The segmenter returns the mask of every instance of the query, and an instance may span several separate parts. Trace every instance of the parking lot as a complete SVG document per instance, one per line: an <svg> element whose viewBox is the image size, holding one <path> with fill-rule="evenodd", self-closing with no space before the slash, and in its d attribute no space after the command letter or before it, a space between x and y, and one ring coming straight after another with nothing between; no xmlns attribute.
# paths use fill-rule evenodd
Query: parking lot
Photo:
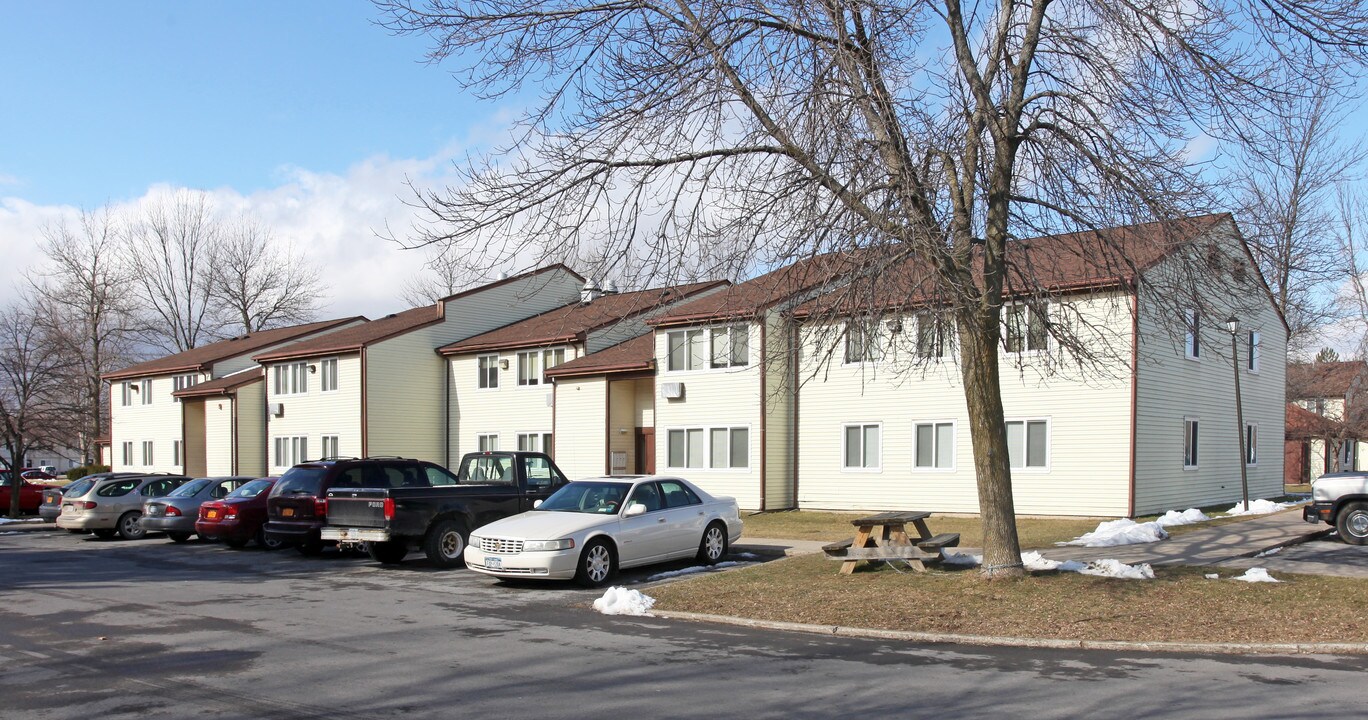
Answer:
<svg viewBox="0 0 1368 720"><path fill-rule="evenodd" d="M1359 658L1282 658L1196 657L916 645L705 625L650 618L602 616L587 607L600 594L568 584L502 584L470 572L432 569L417 557L396 568L330 552L319 558L149 539L137 542L103 541L56 531L0 536L0 714L8 718L223 718L530 717L817 717L878 712L906 717L998 717L1009 707L1040 717L1144 716L1162 696L1167 717L1307 717L1368 700L1356 679L1365 669ZM622 580L650 592L646 577L684 564L625 575ZM1316 693L1287 693L1286 687L1306 683Z"/></svg>

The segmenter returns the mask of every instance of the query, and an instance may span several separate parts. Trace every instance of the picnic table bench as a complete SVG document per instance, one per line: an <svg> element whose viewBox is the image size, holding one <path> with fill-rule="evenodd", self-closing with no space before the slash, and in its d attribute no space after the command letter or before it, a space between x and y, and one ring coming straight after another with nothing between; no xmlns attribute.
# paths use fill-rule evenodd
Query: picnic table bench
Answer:
<svg viewBox="0 0 1368 720"><path fill-rule="evenodd" d="M822 547L829 559L842 561L840 574L852 574L861 560L873 562L899 560L918 572L925 572L927 562L941 561L945 548L958 546L960 538L958 533L932 534L926 523L929 512L910 511L906 512L887 512L855 519L850 522L857 528L855 538ZM915 528L916 538L909 537L906 527L909 523Z"/></svg>

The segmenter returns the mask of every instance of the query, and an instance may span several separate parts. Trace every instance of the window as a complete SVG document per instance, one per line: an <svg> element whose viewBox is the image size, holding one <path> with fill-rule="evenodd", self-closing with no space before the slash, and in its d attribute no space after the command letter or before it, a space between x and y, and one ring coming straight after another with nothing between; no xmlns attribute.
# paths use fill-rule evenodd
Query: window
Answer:
<svg viewBox="0 0 1368 720"><path fill-rule="evenodd" d="M844 362L849 364L875 361L879 359L877 350L875 346L877 335L871 326L853 323L849 323L846 327Z"/></svg>
<svg viewBox="0 0 1368 720"><path fill-rule="evenodd" d="M704 329L671 332L667 334L668 371L680 371L702 369L706 367L705 363L707 358L705 346Z"/></svg>
<svg viewBox="0 0 1368 720"><path fill-rule="evenodd" d="M1258 440L1257 435L1257 424L1251 423L1246 423L1245 428L1244 448L1245 456L1245 464L1248 466L1255 466L1258 464L1257 457Z"/></svg>
<svg viewBox="0 0 1368 720"><path fill-rule="evenodd" d="M517 383L520 386L534 386L539 384L542 380L539 368L540 353L536 351L522 352L517 353L518 366Z"/></svg>
<svg viewBox="0 0 1368 720"><path fill-rule="evenodd" d="M1193 308L1184 309L1185 339L1185 357L1192 359L1198 359L1200 355L1200 317L1197 309Z"/></svg>
<svg viewBox="0 0 1368 720"><path fill-rule="evenodd" d="M141 403L144 405L152 404L152 382L149 378L141 381L140 393L141 399Z"/></svg>
<svg viewBox="0 0 1368 720"><path fill-rule="evenodd" d="M519 433L517 437L518 450L528 452L538 452L549 453L551 446L551 433L537 433Z"/></svg>
<svg viewBox="0 0 1368 720"><path fill-rule="evenodd" d="M333 458L340 457L339 444L339 435L323 435L321 438L321 452L323 458Z"/></svg>
<svg viewBox="0 0 1368 720"><path fill-rule="evenodd" d="M336 358L324 359L319 363L321 376L321 381L320 390L323 392L330 392L338 390L338 361Z"/></svg>
<svg viewBox="0 0 1368 720"><path fill-rule="evenodd" d="M126 466L131 466L133 463L133 442L129 441L121 443L122 464Z"/></svg>
<svg viewBox="0 0 1368 720"><path fill-rule="evenodd" d="M182 440L173 440L173 465L178 467L183 464L182 451Z"/></svg>
<svg viewBox="0 0 1368 720"><path fill-rule="evenodd" d="M918 469L954 469L955 435L955 423L951 421L919 423L914 425L914 467Z"/></svg>
<svg viewBox="0 0 1368 720"><path fill-rule="evenodd" d="M280 395L303 394L307 393L307 386L308 366L307 362L300 362L277 365L273 367L273 394Z"/></svg>
<svg viewBox="0 0 1368 720"><path fill-rule="evenodd" d="M945 342L949 329L949 320L944 312L920 311L915 314L916 326L916 348L917 356L923 358L943 357L945 353Z"/></svg>
<svg viewBox="0 0 1368 720"><path fill-rule="evenodd" d="M668 466L674 468L705 468L706 449L705 448L706 438L705 429L697 429L679 429L669 430L667 443L668 457Z"/></svg>
<svg viewBox="0 0 1368 720"><path fill-rule="evenodd" d="M880 468L881 454L881 424L853 424L844 426L844 439L843 466L847 469L859 469L876 470Z"/></svg>
<svg viewBox="0 0 1368 720"><path fill-rule="evenodd" d="M477 436L477 448L479 452L491 452L499 450L499 434L481 434Z"/></svg>
<svg viewBox="0 0 1368 720"><path fill-rule="evenodd" d="M1005 325L1005 350L1010 353L1033 352L1047 350L1048 332L1045 314L1043 310L1026 303L1016 303L1004 307Z"/></svg>
<svg viewBox="0 0 1368 720"><path fill-rule="evenodd" d="M701 499L689 488L681 482L672 480L663 480L658 483L662 492L664 503L667 508L683 507L701 504Z"/></svg>
<svg viewBox="0 0 1368 720"><path fill-rule="evenodd" d="M192 387L199 383L197 374L188 374L186 375L178 375L173 378L173 392Z"/></svg>
<svg viewBox="0 0 1368 720"><path fill-rule="evenodd" d="M120 406L132 406L132 383L128 382L122 382L120 385Z"/></svg>
<svg viewBox="0 0 1368 720"><path fill-rule="evenodd" d="M524 471L529 487L543 489L561 485L566 482L565 478L558 472L544 458L528 456L523 458Z"/></svg>
<svg viewBox="0 0 1368 720"><path fill-rule="evenodd" d="M1193 469L1198 468L1199 428L1199 420L1191 418L1184 418L1184 468Z"/></svg>
<svg viewBox="0 0 1368 720"><path fill-rule="evenodd" d="M437 487L456 485L458 483L457 478L448 471L443 468L433 465L426 465L424 467L429 485Z"/></svg>
<svg viewBox="0 0 1368 720"><path fill-rule="evenodd" d="M749 448L749 428L713 428L709 430L710 442L710 468L745 468L749 466L748 460Z"/></svg>
<svg viewBox="0 0 1368 720"><path fill-rule="evenodd" d="M484 355L478 357L478 387L482 389L497 389L499 380L499 355Z"/></svg>
<svg viewBox="0 0 1368 720"><path fill-rule="evenodd" d="M139 489L139 495L149 497L158 497L166 495L176 488L178 480L172 479L163 479L148 483Z"/></svg>
<svg viewBox="0 0 1368 720"><path fill-rule="evenodd" d="M308 453L308 444L306 436L287 436L274 438L275 467L289 467L306 461Z"/></svg>
<svg viewBox="0 0 1368 720"><path fill-rule="evenodd" d="M542 354L542 367L543 373L565 362L565 348L558 348L556 349L544 350Z"/></svg>
<svg viewBox="0 0 1368 720"><path fill-rule="evenodd" d="M1250 331L1248 334L1246 369L1253 374L1259 372L1259 361L1261 337L1259 331Z"/></svg>
<svg viewBox="0 0 1368 720"><path fill-rule="evenodd" d="M1048 452L1049 448L1049 425L1047 420L1009 420L1006 425L1008 439L1010 467L1014 469L1043 469L1049 466Z"/></svg>
<svg viewBox="0 0 1368 720"><path fill-rule="evenodd" d="M1358 441L1353 438L1348 438L1342 441L1338 454L1340 463L1340 470L1345 471L1350 471L1357 470L1357 449Z"/></svg>
<svg viewBox="0 0 1368 720"><path fill-rule="evenodd" d="M749 357L748 346L748 328L744 326L730 326L732 327L715 328L710 331L711 353L710 367L715 368L738 367L747 366Z"/></svg>
<svg viewBox="0 0 1368 720"><path fill-rule="evenodd" d="M142 466L151 466L154 464L153 447L153 441L147 440L149 441L142 441Z"/></svg>

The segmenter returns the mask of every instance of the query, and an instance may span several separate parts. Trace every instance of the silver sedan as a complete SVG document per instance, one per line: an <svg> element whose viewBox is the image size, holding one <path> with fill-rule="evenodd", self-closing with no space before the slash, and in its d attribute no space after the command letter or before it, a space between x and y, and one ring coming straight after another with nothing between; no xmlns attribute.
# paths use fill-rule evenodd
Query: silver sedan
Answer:
<svg viewBox="0 0 1368 720"><path fill-rule="evenodd" d="M144 531L164 531L170 539L176 542L186 542L194 533L200 505L208 501L223 498L240 486L257 478L241 476L198 478L184 484L165 496L144 502L142 514L139 524Z"/></svg>
<svg viewBox="0 0 1368 720"><path fill-rule="evenodd" d="M125 539L141 539L146 532L139 523L143 502L149 498L166 495L189 479L183 476L161 475L137 475L129 477L116 477L99 480L84 488L69 489L63 497L61 514L57 518L57 527L77 532L94 532L98 537L111 538L116 534ZM79 489L85 490L79 495L74 494Z"/></svg>

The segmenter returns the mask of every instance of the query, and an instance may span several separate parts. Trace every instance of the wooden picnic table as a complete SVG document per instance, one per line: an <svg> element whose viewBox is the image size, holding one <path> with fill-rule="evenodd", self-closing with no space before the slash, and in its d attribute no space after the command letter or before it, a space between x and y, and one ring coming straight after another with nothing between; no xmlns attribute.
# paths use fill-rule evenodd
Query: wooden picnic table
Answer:
<svg viewBox="0 0 1368 720"><path fill-rule="evenodd" d="M942 559L944 548L957 546L960 538L958 533L933 534L925 521L932 513L921 511L887 512L855 519L850 522L857 528L855 537L851 540L828 545L823 548L830 559L841 560L840 574L852 574L861 560L872 562L902 560L919 573L926 571L926 563ZM915 529L916 537L910 537L905 527L910 524Z"/></svg>

